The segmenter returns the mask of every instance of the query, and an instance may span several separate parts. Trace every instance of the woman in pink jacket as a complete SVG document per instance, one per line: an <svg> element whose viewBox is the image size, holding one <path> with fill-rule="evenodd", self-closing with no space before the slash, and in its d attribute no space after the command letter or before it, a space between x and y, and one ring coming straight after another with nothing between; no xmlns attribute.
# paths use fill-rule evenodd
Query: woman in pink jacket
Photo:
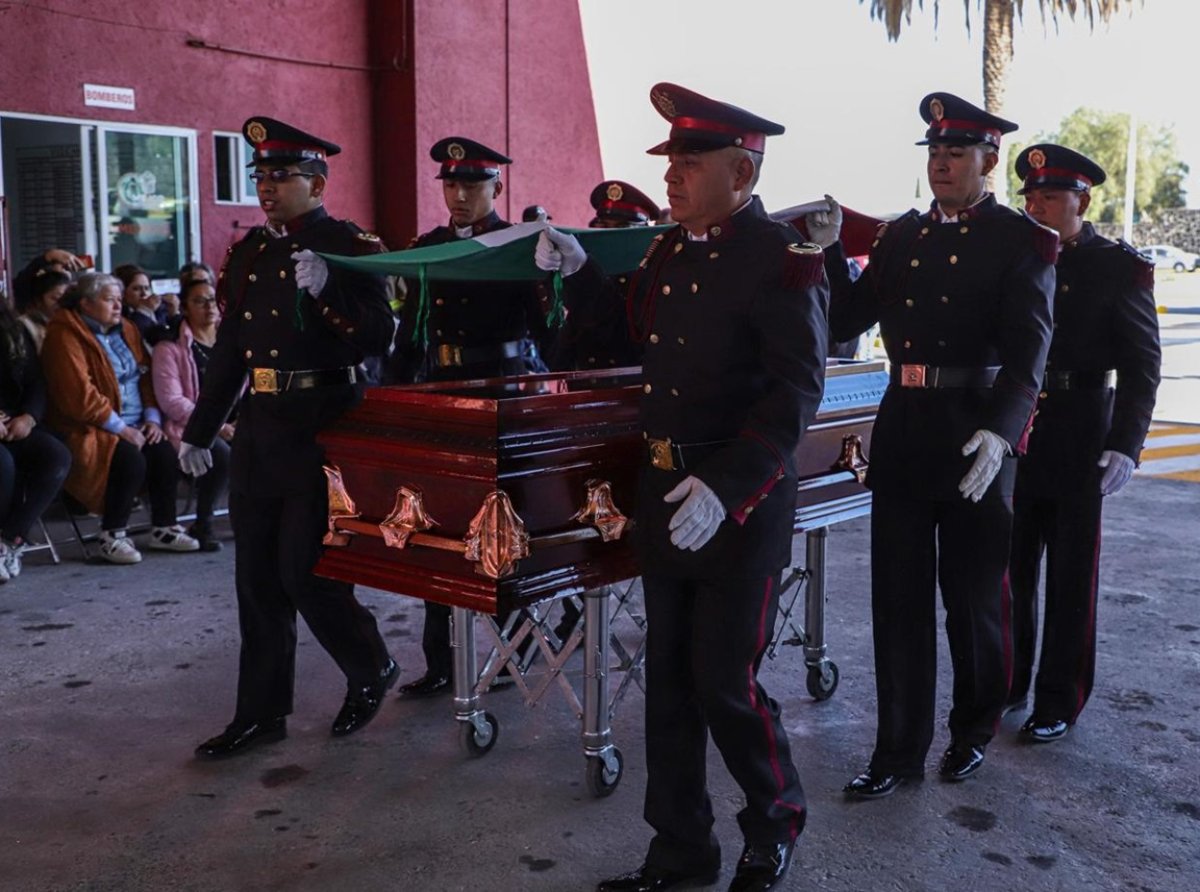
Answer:
<svg viewBox="0 0 1200 892"><path fill-rule="evenodd" d="M164 433L178 452L183 431L195 406L209 355L215 342L220 316L212 283L194 279L186 284L180 297L183 320L180 324L177 339L160 341L153 350L152 373L155 395L164 419ZM212 513L216 501L228 482L230 444L236 430L233 421L222 426L212 449L213 468L197 480L197 502L196 519L188 534L200 541L202 551L218 551L222 545L212 535Z"/></svg>

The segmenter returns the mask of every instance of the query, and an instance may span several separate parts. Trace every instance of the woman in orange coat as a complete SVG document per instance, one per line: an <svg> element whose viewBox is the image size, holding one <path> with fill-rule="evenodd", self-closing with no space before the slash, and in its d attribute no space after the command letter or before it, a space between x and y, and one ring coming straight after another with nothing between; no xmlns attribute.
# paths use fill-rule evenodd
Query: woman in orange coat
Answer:
<svg viewBox="0 0 1200 892"><path fill-rule="evenodd" d="M89 273L79 279L76 289L48 324L42 356L50 405L47 417L49 426L61 432L74 460L65 490L90 511L102 514L101 556L112 563L125 564L140 562L142 556L125 532L135 499L144 484L148 487L153 529L146 545L153 550L196 551L199 544L176 523L176 465L174 449L164 435L149 373L149 360L136 326L121 317L122 287L119 281L105 274Z"/></svg>

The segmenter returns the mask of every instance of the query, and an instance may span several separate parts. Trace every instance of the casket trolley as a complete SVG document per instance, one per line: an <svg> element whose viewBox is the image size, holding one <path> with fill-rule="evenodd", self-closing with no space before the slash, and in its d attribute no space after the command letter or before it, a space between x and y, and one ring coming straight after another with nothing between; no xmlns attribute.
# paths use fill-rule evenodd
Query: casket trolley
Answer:
<svg viewBox="0 0 1200 892"><path fill-rule="evenodd" d="M630 611L630 586L638 571L628 539L638 470L649 454L637 419L641 372L636 368L366 389L364 401L323 434L329 495L327 547L316 571L323 575L451 606L454 709L464 750L476 756L493 748L500 726L480 704L480 695L508 668L532 706L556 680L581 718L588 789L595 795L611 794L622 778L622 756L612 741L611 715L630 682L641 684L642 645L628 650L610 630L610 622L623 611L642 628L645 621ZM788 628L803 647L809 692L817 699L828 699L837 687L838 667L827 657L824 639L825 561L828 526L870 513L870 494L862 484L874 417L888 379L884 362L829 361L824 400L797 453L800 471L794 529L806 533L806 566L788 576L778 629L767 652L772 657ZM546 605L563 598L583 599L583 623L561 639L548 627ZM580 643L583 647L582 707L562 669ZM525 684L522 641L547 662L534 689ZM480 673L475 636L477 615L494 645ZM614 649L626 678L610 699L608 679ZM805 594L804 622L799 626L791 614L801 589Z"/></svg>

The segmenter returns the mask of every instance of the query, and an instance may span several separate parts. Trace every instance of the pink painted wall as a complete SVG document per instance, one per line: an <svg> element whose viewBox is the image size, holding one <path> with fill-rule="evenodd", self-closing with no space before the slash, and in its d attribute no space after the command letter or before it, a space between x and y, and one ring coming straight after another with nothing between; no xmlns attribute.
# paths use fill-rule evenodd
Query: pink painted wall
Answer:
<svg viewBox="0 0 1200 892"><path fill-rule="evenodd" d="M518 221L525 206L538 203L548 208L557 223L583 227L591 216L589 192L603 176L587 63L577 3L560 0L473 0L468 4L415 0L415 138L417 150L417 220L420 231L445 222L446 215L434 164L427 149L444 136L461 135L483 142L515 159L507 171L499 209L501 215Z"/></svg>
<svg viewBox="0 0 1200 892"><path fill-rule="evenodd" d="M20 5L6 5L0 15L0 111L32 113L100 121L196 128L203 259L217 264L231 240L240 236L233 223L248 227L261 221L257 207L214 204L213 130L239 132L244 119L258 113L281 119L339 143L344 152L332 160L331 213L374 225L369 73L362 71L333 70L283 61L290 58L363 66L367 65L366 0L219 0L183 5L167 0L143 0L136 4L114 0L73 2L80 16L59 15ZM82 86L85 82L135 88L136 111L112 110L84 106ZM187 46L188 37L275 57L261 59Z"/></svg>
<svg viewBox="0 0 1200 892"><path fill-rule="evenodd" d="M445 211L428 147L452 132L487 142L515 159L499 211L517 218L526 204L544 204L563 225L583 225L589 217L588 193L603 176L578 7L566 0L218 0L186 5L166 0L74 0L75 16L14 4L0 5L0 110L91 120L191 128L197 131L199 197L204 260L216 264L241 228L261 221L257 207L217 205L214 198L213 130L238 132L245 118L258 114L278 118L339 143L344 152L331 160L330 212L379 231L392 247L402 247L411 235L444 222ZM84 82L135 88L136 112L83 106ZM187 45L189 39L265 55L266 59ZM330 62L363 70L330 69Z"/></svg>

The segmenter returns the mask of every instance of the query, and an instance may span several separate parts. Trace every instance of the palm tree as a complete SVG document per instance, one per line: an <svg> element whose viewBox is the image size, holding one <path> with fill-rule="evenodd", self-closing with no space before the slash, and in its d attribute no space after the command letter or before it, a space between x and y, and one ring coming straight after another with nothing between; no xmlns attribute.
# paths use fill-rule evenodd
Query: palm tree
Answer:
<svg viewBox="0 0 1200 892"><path fill-rule="evenodd" d="M1008 66L1013 57L1014 19L1023 16L1024 0L976 0L983 7L984 23L983 56L983 88L985 109L992 114L1003 115ZM1048 14L1055 27L1064 13L1074 21L1078 11L1082 12L1092 29L1097 19L1106 23L1123 7L1133 7L1133 0L1038 0L1039 10L1044 23ZM872 19L881 19L884 23L890 40L898 40L902 24L911 24L913 0L871 0L870 12ZM968 33L970 29L971 0L963 0L966 11ZM940 0L933 0L934 24L936 29ZM917 6L923 10L924 0L917 0Z"/></svg>
<svg viewBox="0 0 1200 892"><path fill-rule="evenodd" d="M992 114L1002 114L1007 69L1013 55L1014 18L1023 16L1024 0L977 0L984 12L983 74L985 109ZM1039 10L1044 22L1048 13L1055 26L1063 12L1074 21L1077 11L1081 11L1093 29L1097 20L1106 23L1124 6L1132 7L1134 0L1038 0ZM903 23L911 23L913 0L871 0L871 19L881 19L885 24L889 39L897 41ZM968 32L970 28L971 0L964 0ZM937 24L939 0L933 0L935 28ZM924 0L917 0L918 7L923 9Z"/></svg>

